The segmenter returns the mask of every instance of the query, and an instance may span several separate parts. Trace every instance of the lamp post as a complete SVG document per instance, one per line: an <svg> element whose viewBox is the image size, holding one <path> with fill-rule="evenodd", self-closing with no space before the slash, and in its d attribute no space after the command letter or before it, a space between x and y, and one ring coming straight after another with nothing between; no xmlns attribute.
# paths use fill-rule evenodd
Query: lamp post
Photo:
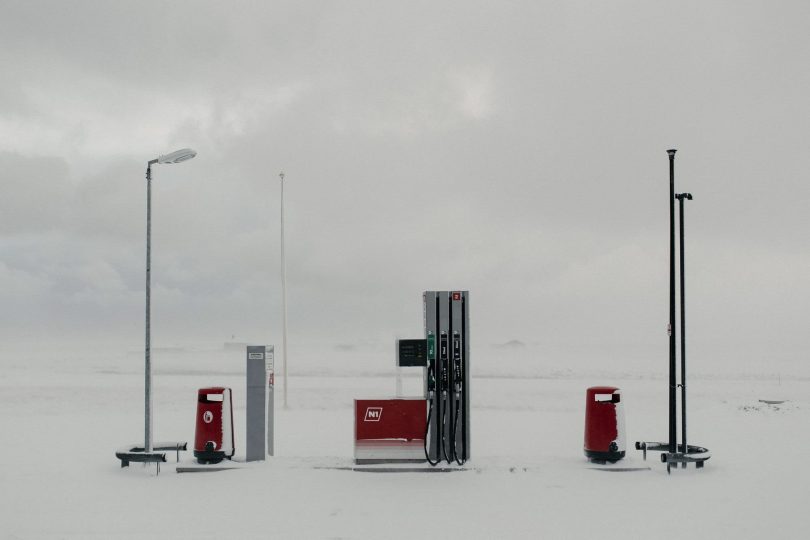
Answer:
<svg viewBox="0 0 810 540"><path fill-rule="evenodd" d="M193 149L184 148L148 161L146 173L147 187L147 219L146 242L146 277L145 328L145 433L144 452L153 452L152 427L151 366L150 322L151 308L151 168L153 164L168 164L179 163L193 158L197 155Z"/></svg>
<svg viewBox="0 0 810 540"><path fill-rule="evenodd" d="M283 329L282 341L283 359L283 408L288 409L287 394L288 369L287 354L287 314L286 291L286 275L285 252L284 217L284 183L285 175L283 171L279 173L280 181L280 243L282 294L282 307Z"/></svg>

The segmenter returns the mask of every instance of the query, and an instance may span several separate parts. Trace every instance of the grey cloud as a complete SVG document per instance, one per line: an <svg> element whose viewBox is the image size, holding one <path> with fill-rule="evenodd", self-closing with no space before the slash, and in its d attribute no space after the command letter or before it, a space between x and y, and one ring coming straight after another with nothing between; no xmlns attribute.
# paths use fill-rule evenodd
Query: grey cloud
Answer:
<svg viewBox="0 0 810 540"><path fill-rule="evenodd" d="M0 230L5 234L39 232L56 228L64 221L69 213L72 193L68 183L69 179L68 166L64 159L57 157L31 157L9 152L0 152L0 176L5 193L0 199Z"/></svg>
<svg viewBox="0 0 810 540"><path fill-rule="evenodd" d="M285 169L291 333L297 345L319 340L342 343L387 339L420 327L420 291L433 288L470 288L477 343L537 342L546 356L584 363L629 355L639 360L656 355L665 339L667 200L666 148L676 145L678 188L696 195L687 212L688 265L695 345L731 366L737 356L762 367L773 342L786 362L799 362L808 343L799 326L810 292L805 269L810 192L804 176L809 77L806 68L805 6L687 2L677 8L648 4L432 2L300 3L145 2L136 4L36 2L10 4L0 25L0 54L17 81L0 89L0 137L3 153L2 270L15 288L0 294L29 315L16 328L68 329L78 336L105 331L137 344L142 316L146 160L177 147L194 146L200 155L186 164L156 167L153 194L156 339L168 341L257 336L279 337L278 172ZM37 297L27 308L21 290ZM765 311L779 324L762 324Z"/></svg>

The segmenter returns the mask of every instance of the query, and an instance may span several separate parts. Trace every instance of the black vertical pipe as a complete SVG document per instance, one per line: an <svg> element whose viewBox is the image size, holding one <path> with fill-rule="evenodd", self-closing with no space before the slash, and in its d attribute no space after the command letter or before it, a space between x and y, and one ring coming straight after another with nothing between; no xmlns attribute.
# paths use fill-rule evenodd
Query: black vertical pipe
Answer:
<svg viewBox="0 0 810 540"><path fill-rule="evenodd" d="M152 408L151 387L152 376L151 359L151 240L151 164L157 160L149 161L146 172L147 190L146 246L146 268L145 297L145 433L144 452L153 452L152 425L152 419L151 412Z"/></svg>
<svg viewBox="0 0 810 540"><path fill-rule="evenodd" d="M676 149L667 150L669 158L670 186L670 278L669 339L669 362L670 366L669 386L669 452L677 452L676 429L676 351L675 305L675 227L674 204L675 199L674 180L674 160Z"/></svg>
<svg viewBox="0 0 810 540"><path fill-rule="evenodd" d="M461 404L462 408L462 439L463 443L462 452L462 463L466 462L468 458L468 454L467 450L468 444L468 393L469 391L468 360L466 352L468 350L467 321L467 296L462 292L462 315L461 319L462 329L462 347L461 351L462 355L462 370L463 392Z"/></svg>
<svg viewBox="0 0 810 540"><path fill-rule="evenodd" d="M682 452L687 453L687 426L686 403L686 365L685 342L685 264L684 255L685 251L684 247L685 243L684 234L684 199L693 199L690 193L682 193L677 195L679 202L679 221L680 233L679 237L680 245L680 303L681 311L680 315L681 339L681 416L682 438Z"/></svg>
<svg viewBox="0 0 810 540"><path fill-rule="evenodd" d="M684 286L685 284L684 269L684 199L683 194L678 195L679 205L679 237L680 251L679 256L680 270L680 307L681 309L680 318L681 360L681 425L682 433L681 440L683 447L682 452L687 453L686 428L686 399L685 376L685 296Z"/></svg>
<svg viewBox="0 0 810 540"><path fill-rule="evenodd" d="M436 368L436 383L437 391L435 392L436 416L436 450L435 461L441 462L443 439L443 410L441 372L441 339L440 330L441 326L440 315L440 304L439 293L435 292L435 332L436 360L435 364Z"/></svg>
<svg viewBox="0 0 810 540"><path fill-rule="evenodd" d="M452 418L453 414L452 373L452 309L451 294L449 293L442 293L442 301L446 315L446 324L440 337L444 344L440 351L444 350L443 369L443 374L442 378L444 400L443 411L443 455L445 460L449 465L452 461Z"/></svg>

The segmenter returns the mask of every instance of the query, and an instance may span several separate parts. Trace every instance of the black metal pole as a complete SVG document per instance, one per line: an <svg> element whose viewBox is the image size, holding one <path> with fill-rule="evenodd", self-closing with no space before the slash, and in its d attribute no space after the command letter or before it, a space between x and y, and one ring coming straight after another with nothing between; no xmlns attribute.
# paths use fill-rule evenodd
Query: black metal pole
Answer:
<svg viewBox="0 0 810 540"><path fill-rule="evenodd" d="M146 248L145 310L145 429L144 451L149 453L153 451L152 430L152 408L151 385L152 374L151 363L151 342L150 338L151 322L151 211L151 165L158 160L150 160L146 169L147 190Z"/></svg>
<svg viewBox="0 0 810 540"><path fill-rule="evenodd" d="M680 269L680 297L681 319L680 323L681 353L681 420L683 453L687 453L686 428L686 403L685 380L685 311L684 302L685 298L684 285L684 212L683 197L679 195L679 234L680 252L679 257Z"/></svg>
<svg viewBox="0 0 810 540"><path fill-rule="evenodd" d="M676 149L667 150L669 158L670 186L670 278L669 335L669 362L670 366L669 387L669 452L677 452L676 415L676 349L675 304L675 228L674 205L675 198L674 181L674 160Z"/></svg>
<svg viewBox="0 0 810 540"><path fill-rule="evenodd" d="M685 251L684 247L685 243L684 234L684 199L692 200L692 195L688 193L681 193L676 196L679 202L680 252L680 303L681 311L680 315L681 339L681 416L682 438L682 451L686 454L688 450L687 441L687 424L686 401L686 369L685 336L685 264L684 255Z"/></svg>

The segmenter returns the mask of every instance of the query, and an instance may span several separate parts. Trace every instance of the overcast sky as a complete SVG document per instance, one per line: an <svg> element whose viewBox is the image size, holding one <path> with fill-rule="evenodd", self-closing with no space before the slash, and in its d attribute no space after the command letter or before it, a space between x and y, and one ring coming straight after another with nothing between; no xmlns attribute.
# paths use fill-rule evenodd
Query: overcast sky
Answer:
<svg viewBox="0 0 810 540"><path fill-rule="evenodd" d="M183 146L198 150L197 158L184 164L155 166L153 185L153 337L155 346L186 346L197 342L280 341L279 172L284 169L291 347L313 342L345 344L420 335L422 290L470 289L473 351L515 339L528 344L542 362L601 362L626 356L665 362L668 289L668 148L677 148L676 189L694 193L686 209L688 331L693 358L705 367L738 364L764 370L797 371L810 361L807 311L810 304L810 187L807 174L810 116L810 4L803 2L554 2L279 2L48 2L4 0L0 20L0 179L0 320L4 345L114 341L136 351L143 339L146 161Z"/></svg>

